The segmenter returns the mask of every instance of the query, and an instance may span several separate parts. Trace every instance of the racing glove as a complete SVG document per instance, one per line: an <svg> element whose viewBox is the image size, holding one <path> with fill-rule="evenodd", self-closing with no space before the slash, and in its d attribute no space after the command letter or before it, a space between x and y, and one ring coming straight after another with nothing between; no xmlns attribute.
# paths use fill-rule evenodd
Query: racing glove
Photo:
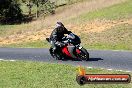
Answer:
<svg viewBox="0 0 132 88"><path fill-rule="evenodd" d="M55 44L60 47L62 47L66 45L65 43L59 42L57 41Z"/></svg>

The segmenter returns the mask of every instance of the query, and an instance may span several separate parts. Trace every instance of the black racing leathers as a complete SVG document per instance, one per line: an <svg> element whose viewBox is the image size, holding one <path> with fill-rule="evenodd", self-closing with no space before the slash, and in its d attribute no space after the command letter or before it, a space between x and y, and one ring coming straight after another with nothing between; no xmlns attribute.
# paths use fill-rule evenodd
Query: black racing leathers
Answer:
<svg viewBox="0 0 132 88"><path fill-rule="evenodd" d="M64 37L64 34L68 34L72 32L70 31L69 31L64 27L60 26L60 27L55 28L52 32L50 36L50 41L52 41L52 44L55 48L55 46L59 46L59 47L63 46L63 43L61 42L63 37Z"/></svg>

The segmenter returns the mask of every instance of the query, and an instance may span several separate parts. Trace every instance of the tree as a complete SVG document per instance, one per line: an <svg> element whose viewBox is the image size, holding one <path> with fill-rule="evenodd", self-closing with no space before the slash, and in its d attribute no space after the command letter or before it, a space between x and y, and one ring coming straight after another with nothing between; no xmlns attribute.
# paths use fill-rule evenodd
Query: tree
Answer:
<svg viewBox="0 0 132 88"><path fill-rule="evenodd" d="M38 11L39 14L37 15L43 15L44 16L48 14L53 14L51 15L55 14L55 3L53 2L48 1L43 4L40 4L38 8L39 12Z"/></svg>
<svg viewBox="0 0 132 88"><path fill-rule="evenodd" d="M36 19L39 15L38 16L39 13L39 8L40 6L45 4L48 0L33 0L33 2L36 6L37 8L36 15Z"/></svg>
<svg viewBox="0 0 132 88"><path fill-rule="evenodd" d="M55 2L51 2L49 1L45 3L46 14L47 13L55 14L55 10L56 6L55 7Z"/></svg>
<svg viewBox="0 0 132 88"><path fill-rule="evenodd" d="M10 21L14 20L13 21L17 20L21 20L22 18L22 12L20 8L20 4L17 3L17 0L1 0L0 3L0 15L5 19Z"/></svg>
<svg viewBox="0 0 132 88"><path fill-rule="evenodd" d="M26 4L29 10L28 14L29 12L29 15L31 15L33 4L33 0L22 0L22 2Z"/></svg>
<svg viewBox="0 0 132 88"><path fill-rule="evenodd" d="M44 15L48 13L55 14L55 3L54 2L50 2L50 0L20 0L24 3L25 3L29 10L29 15L31 15L33 5L34 6L36 7L36 17L37 19L40 15Z"/></svg>

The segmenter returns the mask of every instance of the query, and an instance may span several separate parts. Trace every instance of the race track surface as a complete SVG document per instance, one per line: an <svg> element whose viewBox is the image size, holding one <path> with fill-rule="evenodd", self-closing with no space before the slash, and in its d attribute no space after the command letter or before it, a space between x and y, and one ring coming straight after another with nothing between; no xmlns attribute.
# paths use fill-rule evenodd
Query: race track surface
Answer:
<svg viewBox="0 0 132 88"><path fill-rule="evenodd" d="M64 60L66 61L59 60L59 61L52 58L49 53L48 50L49 49L40 48L42 49L38 48L0 48L0 59L9 60L22 60L26 61L24 60L31 61L40 61L52 63L62 63L66 64L77 65L77 66L80 65L90 67L103 68L112 69L128 71L132 71L132 51L119 51L103 50L88 50L88 51L90 55L90 60L88 61L82 61L72 60L68 59L70 60Z"/></svg>

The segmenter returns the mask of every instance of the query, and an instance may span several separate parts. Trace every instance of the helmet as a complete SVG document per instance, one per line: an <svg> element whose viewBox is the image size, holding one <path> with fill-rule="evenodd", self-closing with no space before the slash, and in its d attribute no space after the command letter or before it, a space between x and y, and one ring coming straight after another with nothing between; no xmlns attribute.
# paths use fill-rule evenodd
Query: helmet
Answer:
<svg viewBox="0 0 132 88"><path fill-rule="evenodd" d="M63 27L65 26L61 23L63 22L57 22L56 25L56 27Z"/></svg>

